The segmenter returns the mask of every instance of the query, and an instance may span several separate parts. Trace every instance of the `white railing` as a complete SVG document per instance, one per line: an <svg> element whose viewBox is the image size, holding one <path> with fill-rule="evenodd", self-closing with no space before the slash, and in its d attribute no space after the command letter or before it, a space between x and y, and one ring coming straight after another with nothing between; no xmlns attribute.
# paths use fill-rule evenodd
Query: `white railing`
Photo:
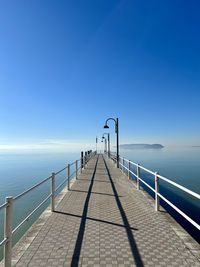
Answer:
<svg viewBox="0 0 200 267"><path fill-rule="evenodd" d="M169 179L162 176L157 172L154 172L142 166L138 163L135 163L125 158L120 156L119 159L119 166L124 174L126 169L128 177L130 180L131 174L136 178L136 187L139 191L141 183L147 186L150 190L154 192L155 196L155 210L159 212L160 200L161 199L165 202L171 207L188 221L199 230L200 230L200 225L192 219L164 196L160 194L159 185L159 180L162 180L169 184L170 184L179 189L183 191L193 197L199 200L200 200L200 194L196 193L185 187ZM140 175L141 170L142 170L154 176L154 180L155 188L154 188L142 179L141 174ZM110 157L116 164L116 154L114 153L110 153ZM135 173L132 171L131 166L135 166L137 168L137 172ZM126 166L125 164L126 161Z"/></svg>
<svg viewBox="0 0 200 267"><path fill-rule="evenodd" d="M0 210L5 209L4 224L4 239L0 241L0 247L4 245L4 267L11 267L12 249L12 238L15 233L27 222L34 213L50 199L51 199L51 212L55 211L55 197L58 190L62 188L67 181L67 187L70 191L70 183L73 178L77 179L78 174L87 167L88 162L97 152L91 152L84 155L84 156L70 164L68 164L62 169L56 172L57 173L53 172L51 176L48 177L43 180L15 197L10 196L5 198L5 202L0 206ZM33 210L12 230L13 220L13 203L30 192L37 188L43 184L48 181L50 181L50 185L51 191L49 195ZM66 170L66 178L55 188L56 176ZM71 174L71 166L75 164L75 171Z"/></svg>

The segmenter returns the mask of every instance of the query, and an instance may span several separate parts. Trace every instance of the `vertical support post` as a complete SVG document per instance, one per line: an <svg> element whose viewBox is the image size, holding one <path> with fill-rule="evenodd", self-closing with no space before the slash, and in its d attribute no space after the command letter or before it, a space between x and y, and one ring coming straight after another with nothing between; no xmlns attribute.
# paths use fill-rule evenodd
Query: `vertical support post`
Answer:
<svg viewBox="0 0 200 267"><path fill-rule="evenodd" d="M123 165L122 170L124 174L125 172L125 166L124 168L125 161L123 156L123 162L122 163Z"/></svg>
<svg viewBox="0 0 200 267"><path fill-rule="evenodd" d="M76 179L77 181L78 173L78 161L76 159Z"/></svg>
<svg viewBox="0 0 200 267"><path fill-rule="evenodd" d="M137 190L140 190L140 180L139 182L140 174L140 164L138 164L137 167Z"/></svg>
<svg viewBox="0 0 200 267"><path fill-rule="evenodd" d="M82 170L84 167L84 154L82 150L81 155L81 172L82 174Z"/></svg>
<svg viewBox="0 0 200 267"><path fill-rule="evenodd" d="M128 178L130 181L130 159L128 162Z"/></svg>
<svg viewBox="0 0 200 267"><path fill-rule="evenodd" d="M155 211L159 211L160 201L160 197L158 196L159 190L159 179L158 174L160 173L156 172L155 175Z"/></svg>
<svg viewBox="0 0 200 267"><path fill-rule="evenodd" d="M87 152L85 152L85 164L84 169L87 165Z"/></svg>
<svg viewBox="0 0 200 267"><path fill-rule="evenodd" d="M110 134L108 132L108 156L110 159Z"/></svg>
<svg viewBox="0 0 200 267"><path fill-rule="evenodd" d="M68 164L68 190L70 190L70 164Z"/></svg>
<svg viewBox="0 0 200 267"><path fill-rule="evenodd" d="M51 198L51 211L54 212L55 210L55 174L53 171L51 179L51 195L52 193Z"/></svg>
<svg viewBox="0 0 200 267"><path fill-rule="evenodd" d="M6 201L7 205L5 211L5 221L4 226L5 224L4 234L4 238L8 239L7 240L7 243L5 244L4 251L4 255L5 259L4 263L5 267L11 267L12 253L12 224L13 206L13 197L6 197Z"/></svg>
<svg viewBox="0 0 200 267"><path fill-rule="evenodd" d="M116 118L116 129L117 141L116 139L117 143L117 168L119 168L119 120L120 119Z"/></svg>
<svg viewBox="0 0 200 267"><path fill-rule="evenodd" d="M85 170L85 164L86 166L85 159L85 155L83 158L83 167Z"/></svg>

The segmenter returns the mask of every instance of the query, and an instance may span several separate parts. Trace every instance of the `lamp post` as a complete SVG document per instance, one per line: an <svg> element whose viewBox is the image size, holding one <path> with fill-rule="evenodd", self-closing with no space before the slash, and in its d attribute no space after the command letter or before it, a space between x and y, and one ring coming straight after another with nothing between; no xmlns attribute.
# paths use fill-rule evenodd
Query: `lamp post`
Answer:
<svg viewBox="0 0 200 267"><path fill-rule="evenodd" d="M102 137L102 143L104 139L104 153L108 152L107 151L107 139L104 137Z"/></svg>
<svg viewBox="0 0 200 267"><path fill-rule="evenodd" d="M107 129L109 128L108 124L107 124L109 120L113 120L115 123L115 128L116 138L117 154L117 168L119 168L119 120L117 117L116 119L112 118L108 118L105 123L104 128Z"/></svg>
<svg viewBox="0 0 200 267"><path fill-rule="evenodd" d="M97 148L98 138L96 136L96 155L97 153Z"/></svg>
<svg viewBox="0 0 200 267"><path fill-rule="evenodd" d="M108 145L108 157L110 157L110 134L108 133L104 133L102 137L103 140L105 138L104 135L107 135L108 139L107 137Z"/></svg>

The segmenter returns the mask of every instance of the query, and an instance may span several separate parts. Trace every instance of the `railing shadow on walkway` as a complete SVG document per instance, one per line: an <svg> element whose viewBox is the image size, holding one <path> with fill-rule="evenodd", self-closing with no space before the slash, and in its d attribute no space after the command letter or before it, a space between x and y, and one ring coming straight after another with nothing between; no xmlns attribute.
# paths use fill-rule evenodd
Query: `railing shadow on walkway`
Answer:
<svg viewBox="0 0 200 267"><path fill-rule="evenodd" d="M128 227L122 224L112 222L103 220L101 219L94 218L90 217L86 217L86 220L90 220L92 221L99 222L115 226L125 228ZM59 211L54 211L55 213L62 214L68 216L74 217L80 219L82 219L82 216L80 215L70 213ZM130 226L130 230L138 231L137 230L139 229L131 227Z"/></svg>
<svg viewBox="0 0 200 267"><path fill-rule="evenodd" d="M111 182L104 180L95 180L95 182L109 183ZM82 181L91 181L91 179L84 179L80 178L82 179L78 178L77 180Z"/></svg>
<svg viewBox="0 0 200 267"><path fill-rule="evenodd" d="M103 156L102 155L104 162L112 188L113 191L115 196L116 202L122 218L123 222L124 223L127 235L131 250L135 263L137 267L143 267L144 265L142 260L136 243L134 239L133 233L132 233L130 225L127 217L125 212L123 208L120 200L115 186L113 181L109 170L105 160Z"/></svg>
<svg viewBox="0 0 200 267"><path fill-rule="evenodd" d="M90 192L93 194L103 195L108 196L114 197L114 195L112 194L97 192ZM72 192L77 192L84 193L88 193L88 191L79 190L71 189L69 190ZM119 195L119 197L124 197L120 195ZM96 183L96 180L95 181Z"/></svg>

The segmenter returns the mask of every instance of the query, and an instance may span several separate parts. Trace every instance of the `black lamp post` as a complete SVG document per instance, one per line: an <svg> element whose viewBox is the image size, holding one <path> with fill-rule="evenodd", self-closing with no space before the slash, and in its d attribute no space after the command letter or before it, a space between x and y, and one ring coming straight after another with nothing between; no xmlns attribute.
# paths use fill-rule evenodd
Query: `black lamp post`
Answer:
<svg viewBox="0 0 200 267"><path fill-rule="evenodd" d="M104 153L108 152L107 151L107 140L103 135L102 138L102 143L104 139Z"/></svg>
<svg viewBox="0 0 200 267"><path fill-rule="evenodd" d="M108 139L107 137L108 145L108 157L110 157L110 134L108 133L104 133L102 137L103 140L105 138L104 135L107 135Z"/></svg>
<svg viewBox="0 0 200 267"><path fill-rule="evenodd" d="M115 123L115 129L116 137L117 153L117 168L119 168L119 120L117 117L116 119L112 118L108 118L105 123L104 128L107 129L109 128L108 124L107 124L109 120L113 120Z"/></svg>

